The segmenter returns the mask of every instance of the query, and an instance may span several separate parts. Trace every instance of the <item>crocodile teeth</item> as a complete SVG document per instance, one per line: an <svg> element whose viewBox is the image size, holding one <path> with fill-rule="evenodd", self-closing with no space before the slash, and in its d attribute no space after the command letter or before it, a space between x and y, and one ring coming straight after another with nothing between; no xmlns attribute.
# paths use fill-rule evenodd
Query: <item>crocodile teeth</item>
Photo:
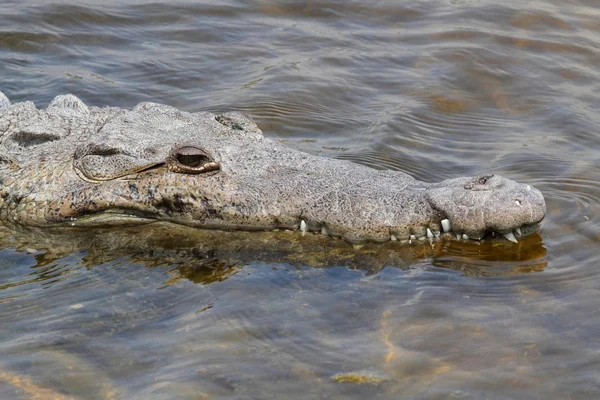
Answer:
<svg viewBox="0 0 600 400"><path fill-rule="evenodd" d="M457 233L456 236L457 240L460 240L462 236L460 235L462 234Z"/></svg>
<svg viewBox="0 0 600 400"><path fill-rule="evenodd" d="M522 232L521 232L520 228L516 228L515 231L519 236L522 236Z"/></svg>
<svg viewBox="0 0 600 400"><path fill-rule="evenodd" d="M305 221L303 220L301 220L300 225L300 231L304 233L307 231L307 225Z"/></svg>
<svg viewBox="0 0 600 400"><path fill-rule="evenodd" d="M492 238L495 238L496 236L496 232L492 232L491 234Z"/></svg>
<svg viewBox="0 0 600 400"><path fill-rule="evenodd" d="M8 98L1 92L0 93L0 108L2 108L10 106L11 104Z"/></svg>
<svg viewBox="0 0 600 400"><path fill-rule="evenodd" d="M433 238L434 236L432 232L428 227L427 230L427 237L429 238Z"/></svg>
<svg viewBox="0 0 600 400"><path fill-rule="evenodd" d="M321 230L321 234L326 235L328 235L329 234L327 229L324 225Z"/></svg>
<svg viewBox="0 0 600 400"><path fill-rule="evenodd" d="M518 241L515 236L512 232L508 232L510 233L504 234L502 235L508 240L515 243L518 243Z"/></svg>
<svg viewBox="0 0 600 400"><path fill-rule="evenodd" d="M396 241L398 240L395 235L391 235L390 240L392 241Z"/></svg>
<svg viewBox="0 0 600 400"><path fill-rule="evenodd" d="M410 236L410 240L417 240L416 236L413 234L411 235Z"/></svg>
<svg viewBox="0 0 600 400"><path fill-rule="evenodd" d="M462 238L462 239L467 240L469 240L469 236L468 235L463 233Z"/></svg>
<svg viewBox="0 0 600 400"><path fill-rule="evenodd" d="M444 232L449 232L451 229L451 225L449 220L447 219L445 219L441 221L442 228Z"/></svg>

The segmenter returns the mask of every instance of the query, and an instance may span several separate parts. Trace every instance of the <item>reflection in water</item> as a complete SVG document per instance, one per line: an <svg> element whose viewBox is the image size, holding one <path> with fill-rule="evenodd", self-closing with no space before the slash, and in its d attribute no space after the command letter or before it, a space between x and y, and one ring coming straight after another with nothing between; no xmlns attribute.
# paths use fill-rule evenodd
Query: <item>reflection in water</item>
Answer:
<svg viewBox="0 0 600 400"><path fill-rule="evenodd" d="M368 245L360 249L317 235L288 232L243 234L195 232L166 225L98 232L0 231L0 398L37 399L343 398L478 399L593 399L600 398L599 355L600 243L599 95L598 78L600 27L596 2L583 0L505 1L324 2L320 1L176 2L95 0L27 1L0 1L0 89L14 101L33 100L42 108L57 94L72 92L89 104L131 107L141 101L159 101L190 111L242 110L253 116L266 135L313 154L342 158L376 168L400 170L428 182L489 172L536 185L545 195L549 211L541 231L514 244L500 240L481 243L442 241L430 243Z"/></svg>
<svg viewBox="0 0 600 400"><path fill-rule="evenodd" d="M297 231L265 232L229 232L194 229L169 223L156 223L137 227L104 229L99 231L62 228L53 230L21 229L17 231L0 226L0 249L14 249L25 254L32 254L35 262L25 281L6 282L0 290L37 282L48 285L67 279L71 273L69 256L81 254L81 264L87 268L124 258L148 267L172 266L171 274L180 274L194 282L208 284L224 280L245 265L254 262L283 263L300 267L334 267L339 266L362 270L369 274L377 273L385 267L408 268L416 262L430 257L433 265L458 270L470 276L502 275L543 270L547 263L544 259L546 252L538 233L522 238L517 246L503 239L480 241L461 241L446 239L425 240L407 244L392 242L381 244L371 243L361 246L354 246L341 240L314 233L303 235Z"/></svg>
<svg viewBox="0 0 600 400"><path fill-rule="evenodd" d="M532 272L540 272L548 265L545 258L546 250L539 235L536 233L523 239L516 245L512 245L503 240L490 240L482 243L472 242L464 242L458 245L451 243L443 248L431 261L434 266L458 270L469 276L500 276Z"/></svg>

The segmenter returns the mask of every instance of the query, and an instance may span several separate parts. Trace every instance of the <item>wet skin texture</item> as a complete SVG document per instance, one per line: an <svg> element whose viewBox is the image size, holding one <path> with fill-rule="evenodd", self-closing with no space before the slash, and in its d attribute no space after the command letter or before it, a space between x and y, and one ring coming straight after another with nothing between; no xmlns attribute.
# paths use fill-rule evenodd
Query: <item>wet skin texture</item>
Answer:
<svg viewBox="0 0 600 400"><path fill-rule="evenodd" d="M494 175L456 178L432 184L419 181L402 172L377 170L345 161L313 156L284 146L265 137L250 117L239 113L186 113L165 105L142 102L132 109L88 107L73 95L57 96L45 110L39 110L30 102L12 104L0 91L0 219L16 224L38 226L96 226L165 221L211 229L248 230L296 229L317 231L352 242L406 240L438 236L445 231L462 238L481 239L492 233L504 234L510 239L536 231L547 210L543 196L536 188Z"/></svg>

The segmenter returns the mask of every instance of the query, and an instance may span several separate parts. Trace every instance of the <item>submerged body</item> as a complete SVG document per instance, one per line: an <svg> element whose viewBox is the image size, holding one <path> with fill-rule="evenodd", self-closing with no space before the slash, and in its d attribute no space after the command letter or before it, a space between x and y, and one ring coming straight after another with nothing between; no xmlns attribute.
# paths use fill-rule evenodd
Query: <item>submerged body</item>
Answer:
<svg viewBox="0 0 600 400"><path fill-rule="evenodd" d="M186 113L165 105L142 102L133 109L88 107L73 95L57 96L45 110L39 110L30 102L11 104L0 91L0 219L13 223L36 226L63 225L93 226L158 221L166 221L210 229L243 230L295 229L317 231L353 242L403 240L438 236L445 231L462 238L478 239L495 232L513 240L536 230L546 211L544 198L537 189L499 176L487 175L452 179L432 184L419 181L402 172L377 170L345 161L313 156L287 147L265 137L250 118L240 113Z"/></svg>

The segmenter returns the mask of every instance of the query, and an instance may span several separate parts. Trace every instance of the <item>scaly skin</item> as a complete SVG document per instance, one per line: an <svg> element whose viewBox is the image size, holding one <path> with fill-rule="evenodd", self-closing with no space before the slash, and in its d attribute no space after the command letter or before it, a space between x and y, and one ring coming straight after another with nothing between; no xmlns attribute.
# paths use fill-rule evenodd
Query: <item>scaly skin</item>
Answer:
<svg viewBox="0 0 600 400"><path fill-rule="evenodd" d="M240 113L186 113L165 105L141 103L132 110L88 107L73 95L57 96L45 110L39 110L30 102L11 104L0 91L0 181L0 219L13 223L36 226L55 226L64 225L93 226L162 221L213 229L240 230L303 229L318 231L353 242L399 240L439 236L443 225L450 226L453 234L479 240L492 231L510 236L516 230L525 236L536 229L546 212L543 195L536 188L494 175L452 179L433 184L421 182L401 172L377 170L340 160L317 157L291 149L265 137L250 118Z"/></svg>

